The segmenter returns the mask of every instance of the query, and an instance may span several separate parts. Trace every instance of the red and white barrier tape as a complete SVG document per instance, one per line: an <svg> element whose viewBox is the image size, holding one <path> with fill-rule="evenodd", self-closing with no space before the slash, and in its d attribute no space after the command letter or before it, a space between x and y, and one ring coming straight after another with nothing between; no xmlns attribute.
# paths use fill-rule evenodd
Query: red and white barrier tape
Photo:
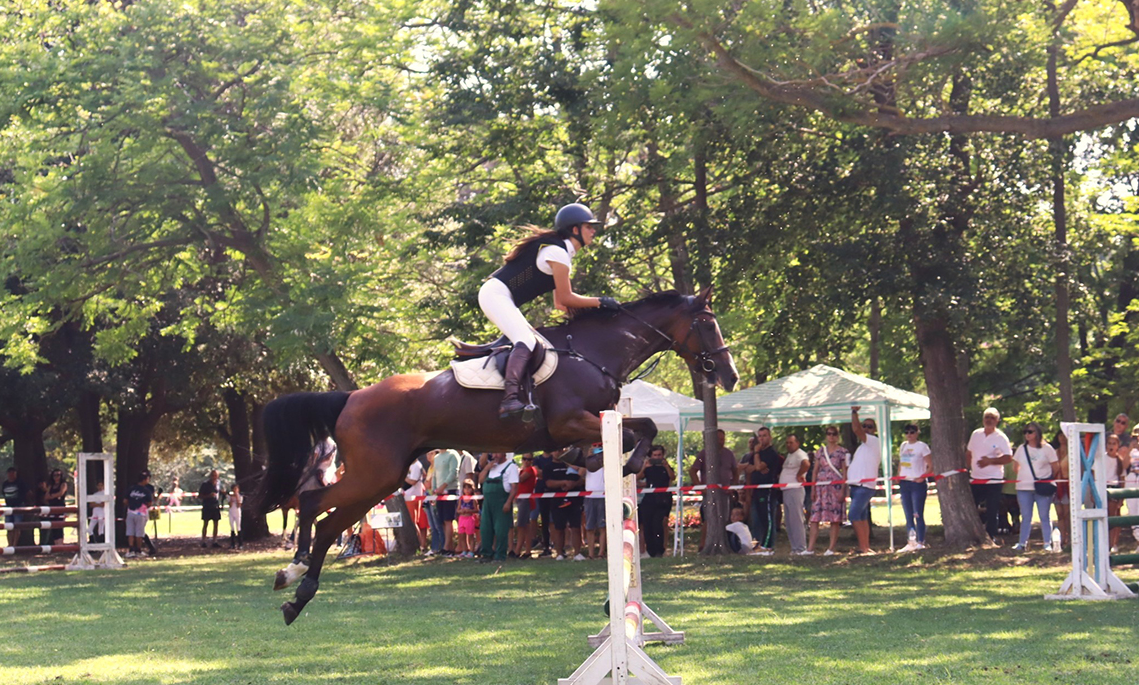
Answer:
<svg viewBox="0 0 1139 685"><path fill-rule="evenodd" d="M914 480L897 476L889 478L862 479L855 481L841 480L782 484L732 485L726 486L711 484L676 487L642 488L636 491L641 494L676 493L690 493L711 490L794 489L818 485L860 485L864 483L883 484L888 480L892 482ZM603 495L604 491L567 491L563 492L530 493L518 495L515 500L584 497L592 495ZM468 496L447 494L449 495L425 495L405 498L408 502L429 501L456 501L464 499L478 500L483 498L480 493ZM916 482L924 482L931 478L937 481L962 473L968 473L968 469L956 469L938 474L928 473L918 478ZM999 484L1016 483L1020 480L995 478L993 479L970 479L970 484ZM1068 479L1042 479L1034 482L1051 483L1067 483ZM388 497L384 501L401 495L397 493Z"/></svg>

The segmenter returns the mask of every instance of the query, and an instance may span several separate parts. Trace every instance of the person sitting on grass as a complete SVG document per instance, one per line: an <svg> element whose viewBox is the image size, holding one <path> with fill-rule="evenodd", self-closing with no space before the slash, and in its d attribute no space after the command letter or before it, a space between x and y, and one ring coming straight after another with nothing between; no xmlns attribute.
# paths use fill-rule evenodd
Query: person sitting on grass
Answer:
<svg viewBox="0 0 1139 685"><path fill-rule="evenodd" d="M743 505L734 504L730 512L730 522L726 527L728 534L727 539L729 547L733 552L751 555L759 555L761 550L756 549L757 542L752 538L750 530L744 522L745 517Z"/></svg>

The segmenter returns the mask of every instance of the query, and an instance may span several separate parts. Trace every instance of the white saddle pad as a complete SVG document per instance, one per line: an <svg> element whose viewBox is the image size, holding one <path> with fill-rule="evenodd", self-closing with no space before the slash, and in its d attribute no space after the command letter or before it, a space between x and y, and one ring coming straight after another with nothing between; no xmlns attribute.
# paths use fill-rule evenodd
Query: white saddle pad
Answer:
<svg viewBox="0 0 1139 685"><path fill-rule="evenodd" d="M467 360L452 360L450 364L456 380L461 386L472 389L502 390L504 386L504 377L499 371L496 363L489 357L481 357ZM547 348L546 354L542 364L533 377L535 387L543 383L556 371L558 362L558 354L551 349L548 341L538 336L540 344Z"/></svg>

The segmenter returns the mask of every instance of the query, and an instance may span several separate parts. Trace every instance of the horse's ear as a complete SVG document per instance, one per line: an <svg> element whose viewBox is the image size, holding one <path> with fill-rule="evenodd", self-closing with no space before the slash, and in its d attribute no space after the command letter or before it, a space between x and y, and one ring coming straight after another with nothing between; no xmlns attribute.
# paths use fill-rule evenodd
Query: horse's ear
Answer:
<svg viewBox="0 0 1139 685"><path fill-rule="evenodd" d="M701 291L698 297L698 302L704 305L710 304L713 291L713 286L709 285Z"/></svg>

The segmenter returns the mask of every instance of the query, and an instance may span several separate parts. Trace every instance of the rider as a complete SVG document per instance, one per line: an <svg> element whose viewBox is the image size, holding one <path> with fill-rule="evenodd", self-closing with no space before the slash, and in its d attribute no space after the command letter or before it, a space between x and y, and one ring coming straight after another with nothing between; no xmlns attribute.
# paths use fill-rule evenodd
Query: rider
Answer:
<svg viewBox="0 0 1139 685"><path fill-rule="evenodd" d="M506 258L505 263L481 287L478 298L480 307L487 317L513 344L505 369L504 397L499 408L500 419L521 414L525 408L519 397L519 390L528 368L532 352L538 344L531 327L519 310L520 306L548 292L554 291L554 306L560 310L598 308L618 310L619 304L611 297L588 297L574 293L570 282L571 262L575 253L592 242L599 224L591 210L582 204L574 203L561 207L555 216L554 231L538 231L516 244Z"/></svg>

